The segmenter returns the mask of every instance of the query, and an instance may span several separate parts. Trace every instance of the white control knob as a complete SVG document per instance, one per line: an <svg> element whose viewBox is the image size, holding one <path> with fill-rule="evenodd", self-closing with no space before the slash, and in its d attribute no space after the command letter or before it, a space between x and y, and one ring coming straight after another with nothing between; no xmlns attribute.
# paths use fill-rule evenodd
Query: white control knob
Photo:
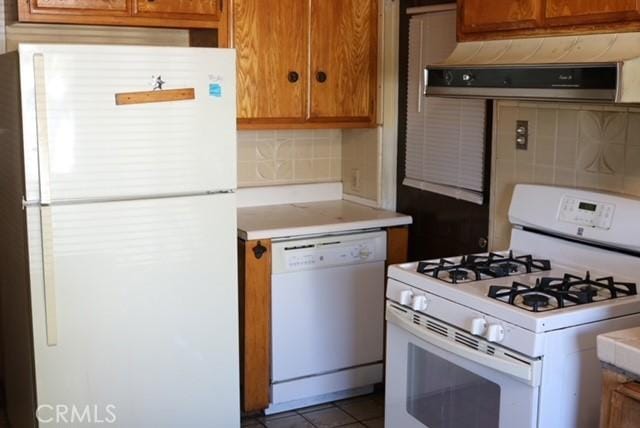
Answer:
<svg viewBox="0 0 640 428"><path fill-rule="evenodd" d="M504 329L501 325L497 324L490 324L487 329L485 336L486 339L491 342L501 342L504 338L505 334Z"/></svg>
<svg viewBox="0 0 640 428"><path fill-rule="evenodd" d="M413 297L412 303L411 305L413 310L416 311L423 311L427 309L428 303L426 296L420 295Z"/></svg>
<svg viewBox="0 0 640 428"><path fill-rule="evenodd" d="M362 248L359 252L359 258L363 260L366 260L371 255L371 251L370 250L366 248Z"/></svg>
<svg viewBox="0 0 640 428"><path fill-rule="evenodd" d="M400 294L400 304L407 306L410 306L412 302L413 292L410 290L402 290Z"/></svg>
<svg viewBox="0 0 640 428"><path fill-rule="evenodd" d="M470 332L474 335L482 335L484 334L487 327L487 321L483 318L474 318L471 322Z"/></svg>

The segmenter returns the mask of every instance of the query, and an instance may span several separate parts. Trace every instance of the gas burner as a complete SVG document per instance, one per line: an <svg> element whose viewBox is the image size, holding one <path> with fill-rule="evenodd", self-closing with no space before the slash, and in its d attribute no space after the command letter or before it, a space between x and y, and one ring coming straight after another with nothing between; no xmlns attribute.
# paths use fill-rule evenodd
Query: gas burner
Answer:
<svg viewBox="0 0 640 428"><path fill-rule="evenodd" d="M507 255L492 253L485 255L474 255L462 256L458 262L443 258L437 261L418 262L417 272L428 275L443 281L455 284L509 276L548 270L552 268L549 260L534 259L531 255L515 256L511 250Z"/></svg>
<svg viewBox="0 0 640 428"><path fill-rule="evenodd" d="M448 274L450 278L454 283L457 282L467 280L469 276L469 272L465 270L452 270L454 271L449 271Z"/></svg>
<svg viewBox="0 0 640 428"><path fill-rule="evenodd" d="M506 262L504 263L500 263L490 268L493 272L495 272L497 276L507 276L513 273L517 273L519 269L518 265L510 262Z"/></svg>
<svg viewBox="0 0 640 428"><path fill-rule="evenodd" d="M617 282L611 276L597 279L591 279L591 275L588 271L584 278L574 275L566 274L561 278L546 277L537 279L534 286L513 282L512 287L491 286L488 295L493 298L529 311L537 312L551 310L571 306L580 305L629 296L637 295L637 287L635 283Z"/></svg>
<svg viewBox="0 0 640 428"><path fill-rule="evenodd" d="M469 282L482 279L478 272L466 265L466 259L464 256L459 263L455 264L452 260L442 259L436 262L418 262L417 272L454 284L462 282Z"/></svg>
<svg viewBox="0 0 640 428"><path fill-rule="evenodd" d="M469 256L469 261L478 266L482 273L495 278L509 276L516 274L528 273L551 270L551 264L549 260L538 259L534 259L532 255L514 256L513 250L509 252L506 256L495 253L490 253L486 256Z"/></svg>
<svg viewBox="0 0 640 428"><path fill-rule="evenodd" d="M523 295L523 304L529 307L534 308L547 307L549 304L549 297L541 294L537 294L527 294Z"/></svg>

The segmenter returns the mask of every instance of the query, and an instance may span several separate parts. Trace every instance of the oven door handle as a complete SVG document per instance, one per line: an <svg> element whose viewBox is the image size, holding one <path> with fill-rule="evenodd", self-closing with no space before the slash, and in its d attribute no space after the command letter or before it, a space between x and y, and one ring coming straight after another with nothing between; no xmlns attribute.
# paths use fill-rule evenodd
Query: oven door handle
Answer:
<svg viewBox="0 0 640 428"><path fill-rule="evenodd" d="M512 376L524 381L533 386L538 386L540 382L541 364L540 360L525 362L524 357L508 361L495 355L493 356L473 349L469 347L456 342L454 338L446 337L431 331L425 327L415 324L409 319L411 316L410 311L407 312L408 317L400 314L392 307L387 307L386 314L386 319L397 326L417 337L445 351L456 355L475 363Z"/></svg>

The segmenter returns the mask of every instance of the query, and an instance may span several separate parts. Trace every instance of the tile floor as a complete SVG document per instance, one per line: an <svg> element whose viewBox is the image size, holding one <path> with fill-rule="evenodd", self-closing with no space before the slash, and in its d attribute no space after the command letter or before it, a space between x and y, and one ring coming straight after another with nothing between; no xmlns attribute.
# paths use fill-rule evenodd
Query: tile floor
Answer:
<svg viewBox="0 0 640 428"><path fill-rule="evenodd" d="M354 428L358 427L379 428L384 428L384 397L382 393L373 394L335 402L268 416L248 417L242 417L242 428L338 428Z"/></svg>
<svg viewBox="0 0 640 428"><path fill-rule="evenodd" d="M384 428L384 397L381 392L373 394L297 410L268 416L248 417L243 417L241 427L246 428L354 428L358 427L379 428ZM4 414L0 408L0 428L8 428L9 426Z"/></svg>

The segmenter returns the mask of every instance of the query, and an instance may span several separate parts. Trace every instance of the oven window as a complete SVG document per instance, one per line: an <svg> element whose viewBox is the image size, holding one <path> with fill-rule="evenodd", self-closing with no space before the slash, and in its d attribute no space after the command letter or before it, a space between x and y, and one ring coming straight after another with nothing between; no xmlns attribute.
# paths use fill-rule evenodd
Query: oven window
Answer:
<svg viewBox="0 0 640 428"><path fill-rule="evenodd" d="M499 428L500 392L500 386L410 343L408 353L407 396L407 412L428 428Z"/></svg>

